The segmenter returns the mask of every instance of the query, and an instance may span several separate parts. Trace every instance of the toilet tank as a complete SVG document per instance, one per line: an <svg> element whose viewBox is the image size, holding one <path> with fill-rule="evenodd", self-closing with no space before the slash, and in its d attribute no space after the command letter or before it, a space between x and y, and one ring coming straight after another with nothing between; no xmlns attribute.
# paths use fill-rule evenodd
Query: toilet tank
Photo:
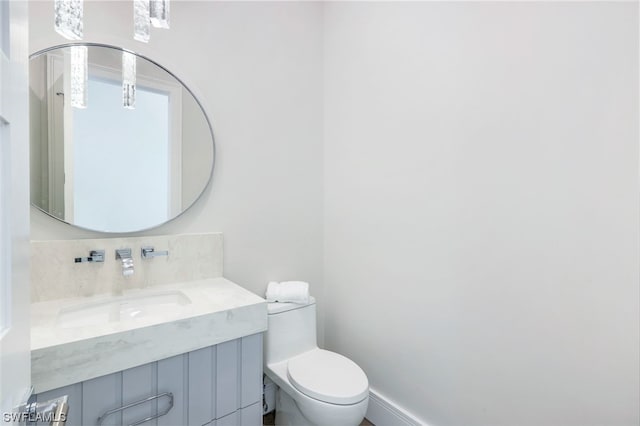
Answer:
<svg viewBox="0 0 640 426"><path fill-rule="evenodd" d="M306 305L287 303L268 303L268 328L265 334L264 345L265 363L269 364L279 362L304 352L317 348L316 333L316 306L314 297L310 297L310 302Z"/></svg>

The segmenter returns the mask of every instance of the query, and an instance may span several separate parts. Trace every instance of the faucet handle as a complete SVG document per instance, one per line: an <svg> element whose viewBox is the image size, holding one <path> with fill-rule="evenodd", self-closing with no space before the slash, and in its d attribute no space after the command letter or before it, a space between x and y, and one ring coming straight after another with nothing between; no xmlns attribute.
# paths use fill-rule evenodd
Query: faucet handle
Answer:
<svg viewBox="0 0 640 426"><path fill-rule="evenodd" d="M78 257L74 258L74 262L76 263L91 262L104 262L104 257L105 251L103 250L91 250L89 254L89 257Z"/></svg>
<svg viewBox="0 0 640 426"><path fill-rule="evenodd" d="M142 247L141 248L141 256L143 259L147 259L160 256L168 256L169 254L168 250L160 251L156 251L154 247L148 246L144 246Z"/></svg>

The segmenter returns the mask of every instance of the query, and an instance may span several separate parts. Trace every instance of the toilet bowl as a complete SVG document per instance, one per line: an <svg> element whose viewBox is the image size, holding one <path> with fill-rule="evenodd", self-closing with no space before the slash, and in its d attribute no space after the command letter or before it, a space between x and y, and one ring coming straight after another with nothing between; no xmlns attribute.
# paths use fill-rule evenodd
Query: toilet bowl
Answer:
<svg viewBox="0 0 640 426"><path fill-rule="evenodd" d="M369 393L368 380L361 368L353 361L339 354L318 348L316 340L316 316L315 299L310 297L310 303L306 305L287 303L268 303L268 329L265 335L265 374L279 386L276 397L276 425L312 425L355 426L360 424L367 410Z"/></svg>

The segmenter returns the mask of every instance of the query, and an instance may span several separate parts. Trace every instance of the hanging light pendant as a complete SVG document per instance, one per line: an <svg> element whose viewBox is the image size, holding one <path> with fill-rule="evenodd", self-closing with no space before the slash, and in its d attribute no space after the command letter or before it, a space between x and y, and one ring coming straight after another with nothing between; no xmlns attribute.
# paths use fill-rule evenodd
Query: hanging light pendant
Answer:
<svg viewBox="0 0 640 426"><path fill-rule="evenodd" d="M158 28L169 29L170 25L169 20L169 8L170 0L150 0L150 7L149 11L150 15L150 20L153 27Z"/></svg>
<svg viewBox="0 0 640 426"><path fill-rule="evenodd" d="M83 36L83 0L54 0L55 17L55 21L54 25L55 31L64 37L70 40L81 40Z"/></svg>
<svg viewBox="0 0 640 426"><path fill-rule="evenodd" d="M150 38L150 19L149 0L134 0L133 3L134 25L134 39L143 42L148 43Z"/></svg>
<svg viewBox="0 0 640 426"><path fill-rule="evenodd" d="M135 54L129 52L123 51L122 56L122 78L123 104L124 108L131 109L135 109L136 93L136 58Z"/></svg>
<svg viewBox="0 0 640 426"><path fill-rule="evenodd" d="M70 74L71 78L70 82L71 98L71 106L77 108L83 109L87 107L88 95L88 51L86 46L70 46Z"/></svg>

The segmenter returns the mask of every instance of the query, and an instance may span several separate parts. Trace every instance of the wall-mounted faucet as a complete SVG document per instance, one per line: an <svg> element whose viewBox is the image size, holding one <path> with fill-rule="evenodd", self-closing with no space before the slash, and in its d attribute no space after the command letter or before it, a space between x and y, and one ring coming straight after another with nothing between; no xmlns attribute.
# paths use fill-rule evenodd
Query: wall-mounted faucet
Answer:
<svg viewBox="0 0 640 426"><path fill-rule="evenodd" d="M155 247L147 246L143 246L145 247L141 247L141 257L144 259L149 259L155 257L164 256L168 256L169 254L168 250L161 251L157 251L153 248Z"/></svg>
<svg viewBox="0 0 640 426"><path fill-rule="evenodd" d="M131 253L132 253L130 248L124 249L116 249L116 260L121 260L122 264L122 272L123 276L128 276L133 275L134 271L134 267L133 260Z"/></svg>

